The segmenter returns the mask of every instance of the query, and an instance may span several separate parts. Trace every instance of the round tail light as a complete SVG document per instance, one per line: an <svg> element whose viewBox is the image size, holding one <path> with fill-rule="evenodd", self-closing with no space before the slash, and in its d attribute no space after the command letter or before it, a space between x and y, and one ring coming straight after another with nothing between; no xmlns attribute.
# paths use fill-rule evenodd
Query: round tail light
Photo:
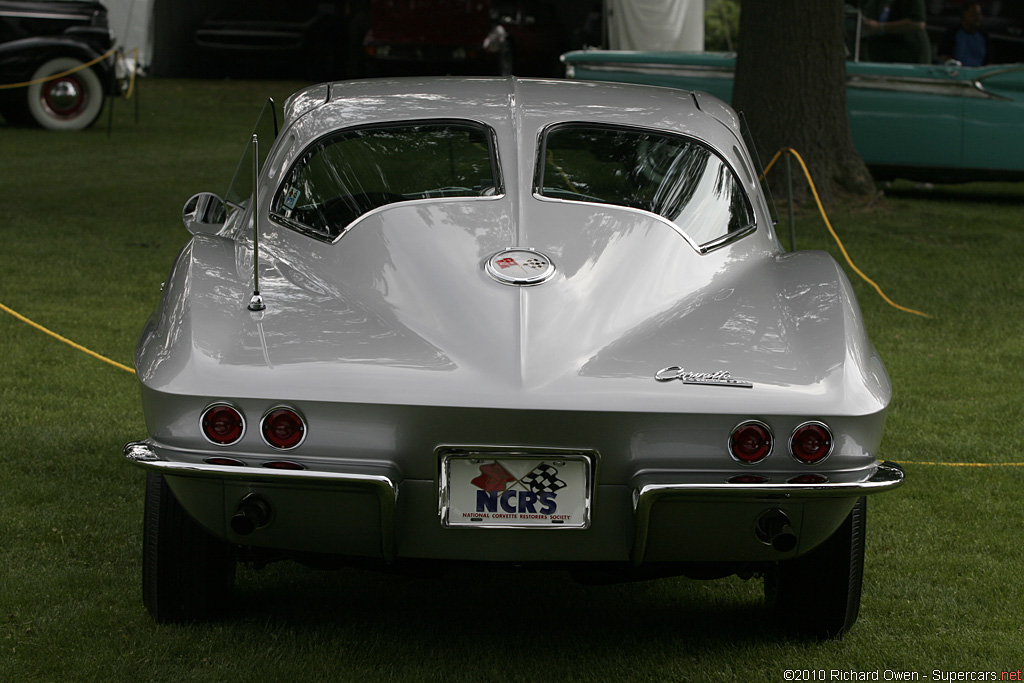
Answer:
<svg viewBox="0 0 1024 683"><path fill-rule="evenodd" d="M773 442L772 432L766 424L758 421L749 421L739 425L733 429L729 442L729 451L734 458L741 462L751 464L761 461L771 453Z"/></svg>
<svg viewBox="0 0 1024 683"><path fill-rule="evenodd" d="M245 424L244 419L240 412L228 404L214 404L207 408L201 416L201 430L205 437L214 444L224 446L232 444L240 440L245 430Z"/></svg>
<svg viewBox="0 0 1024 683"><path fill-rule="evenodd" d="M276 449L285 450L294 448L301 444L305 436L305 425L303 420L295 411L285 408L278 408L268 413L262 420L261 433L266 443Z"/></svg>
<svg viewBox="0 0 1024 683"><path fill-rule="evenodd" d="M795 429L790 439L790 451L795 459L803 463L810 464L821 462L831 453L833 446L833 436L830 430L823 422L806 422Z"/></svg>

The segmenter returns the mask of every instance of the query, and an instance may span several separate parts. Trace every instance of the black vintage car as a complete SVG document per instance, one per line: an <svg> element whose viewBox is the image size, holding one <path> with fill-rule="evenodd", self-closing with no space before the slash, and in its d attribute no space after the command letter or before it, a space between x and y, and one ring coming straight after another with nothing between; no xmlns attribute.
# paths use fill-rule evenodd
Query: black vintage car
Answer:
<svg viewBox="0 0 1024 683"><path fill-rule="evenodd" d="M54 130L81 130L93 124L103 109L105 96L120 93L113 54L114 38L108 25L107 11L102 3L92 0L0 0L0 113L8 123L32 123Z"/></svg>

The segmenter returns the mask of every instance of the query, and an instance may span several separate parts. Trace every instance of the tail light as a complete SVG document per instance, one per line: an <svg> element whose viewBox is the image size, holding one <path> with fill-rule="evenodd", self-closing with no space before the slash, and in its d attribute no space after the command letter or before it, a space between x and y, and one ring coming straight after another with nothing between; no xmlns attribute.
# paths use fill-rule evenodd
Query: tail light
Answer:
<svg viewBox="0 0 1024 683"><path fill-rule="evenodd" d="M293 410L286 408L277 408L265 415L261 424L261 433L266 443L274 448L281 450L286 450L294 448L301 444L305 437L305 424L302 418Z"/></svg>
<svg viewBox="0 0 1024 683"><path fill-rule="evenodd" d="M793 477L786 482L790 484L809 485L823 484L828 482L828 478L823 475L812 473L804 474Z"/></svg>
<svg viewBox="0 0 1024 683"><path fill-rule="evenodd" d="M833 436L830 429L824 423L813 421L800 424L794 431L790 439L790 452L800 463L811 464L821 462L831 453L833 446Z"/></svg>
<svg viewBox="0 0 1024 683"><path fill-rule="evenodd" d="M304 465L290 461L282 461L273 461L265 462L261 465L266 468L282 470L305 470L306 468Z"/></svg>
<svg viewBox="0 0 1024 683"><path fill-rule="evenodd" d="M203 460L208 464L222 466L240 467L245 466L244 462L234 458L224 457L210 457Z"/></svg>
<svg viewBox="0 0 1024 683"><path fill-rule="evenodd" d="M203 413L201 419L201 430L205 437L214 444L224 446L232 444L240 440L245 430L245 421L240 412L232 406L225 404L215 404L208 407Z"/></svg>
<svg viewBox="0 0 1024 683"><path fill-rule="evenodd" d="M747 421L734 428L731 434L729 442L729 451L734 458L743 463L751 464L761 461L771 453L773 444L773 437L770 428L764 423L757 421Z"/></svg>
<svg viewBox="0 0 1024 683"><path fill-rule="evenodd" d="M732 484L762 484L767 483L770 481L768 477L758 475L748 474L746 475L737 475L732 477L727 480L727 483Z"/></svg>

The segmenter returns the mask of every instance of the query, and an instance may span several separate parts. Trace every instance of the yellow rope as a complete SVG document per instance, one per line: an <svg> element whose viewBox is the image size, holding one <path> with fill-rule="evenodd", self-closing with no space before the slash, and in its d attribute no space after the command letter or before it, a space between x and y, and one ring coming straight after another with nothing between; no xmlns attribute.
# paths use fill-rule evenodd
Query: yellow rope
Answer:
<svg viewBox="0 0 1024 683"><path fill-rule="evenodd" d="M80 65L72 69L56 74L31 81L22 83L8 84L0 85L0 90L20 88L42 83L60 78L90 67L106 59L115 53L117 48L110 50L105 54L89 62Z"/></svg>
<svg viewBox="0 0 1024 683"><path fill-rule="evenodd" d="M765 169L766 175L782 154L788 152L796 158L802 168L818 207L819 211L828 230L836 242L849 266L866 282L873 287L883 300L892 306L902 311L928 318L933 317L928 314L896 304L883 292L879 285L864 274L853 262L836 232L831 224L825 211L809 171L804 161L797 151L791 148L785 148L778 151Z"/></svg>
<svg viewBox="0 0 1024 683"><path fill-rule="evenodd" d="M15 311L0 303L0 309L34 328L86 354L120 369L135 374L135 370L129 367L105 357L82 346L38 324Z"/></svg>

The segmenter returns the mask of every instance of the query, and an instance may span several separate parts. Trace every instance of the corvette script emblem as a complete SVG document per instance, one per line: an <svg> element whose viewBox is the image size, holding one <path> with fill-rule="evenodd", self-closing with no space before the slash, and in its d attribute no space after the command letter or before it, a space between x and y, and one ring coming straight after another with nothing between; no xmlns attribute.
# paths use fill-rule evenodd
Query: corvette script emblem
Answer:
<svg viewBox="0 0 1024 683"><path fill-rule="evenodd" d="M514 248L501 251L491 256L486 263L486 271L493 279L504 284L526 286L539 284L549 279L555 273L555 266L547 256L533 249L525 248Z"/></svg>
<svg viewBox="0 0 1024 683"><path fill-rule="evenodd" d="M729 371L703 372L686 371L681 366L671 366L658 371L653 378L660 382L669 382L675 380L679 380L685 384L723 386L729 386L743 388L753 388L752 383L732 378Z"/></svg>

